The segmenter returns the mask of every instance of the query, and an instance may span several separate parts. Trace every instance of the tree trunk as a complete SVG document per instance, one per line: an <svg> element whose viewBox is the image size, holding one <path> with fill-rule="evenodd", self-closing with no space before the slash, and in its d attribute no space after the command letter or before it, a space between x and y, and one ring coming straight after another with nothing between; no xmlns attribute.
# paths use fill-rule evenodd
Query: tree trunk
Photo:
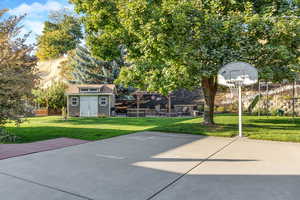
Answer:
<svg viewBox="0 0 300 200"><path fill-rule="evenodd" d="M217 90L218 85L217 82L217 77L203 77L202 80L202 86L205 102L204 107L203 124L207 126L210 126L215 125L214 118L214 112L215 98Z"/></svg>

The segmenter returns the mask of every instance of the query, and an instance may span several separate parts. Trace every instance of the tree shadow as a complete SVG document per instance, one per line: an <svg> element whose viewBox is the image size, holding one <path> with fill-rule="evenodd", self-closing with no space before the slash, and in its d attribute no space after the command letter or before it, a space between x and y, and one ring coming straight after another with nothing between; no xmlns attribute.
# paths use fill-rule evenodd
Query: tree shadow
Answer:
<svg viewBox="0 0 300 200"><path fill-rule="evenodd" d="M8 129L22 139L17 142L30 142L61 137L67 137L86 140L98 140L121 135L144 131L154 131L180 133L187 133L197 135L218 136L231 137L236 135L236 124L219 124L213 127L202 126L199 122L188 121L195 118L148 118L121 118L71 118L68 120L48 119L38 118L42 119L40 125L38 121L32 123L36 123L41 126L37 126L23 127L9 127Z"/></svg>
<svg viewBox="0 0 300 200"><path fill-rule="evenodd" d="M176 123L191 119L193 118L155 118L157 117L152 118L148 117L142 118L119 117L115 117L113 118L71 118L67 120L50 120L46 123L72 124L77 125L89 125L93 124L97 125L101 124L120 125L126 125L143 126L161 124Z"/></svg>
<svg viewBox="0 0 300 200"><path fill-rule="evenodd" d="M90 128L77 128L65 127L45 126L41 126L39 127L11 127L8 129L20 138L20 139L15 142L20 143L25 143L38 141L58 138L63 137L78 139L85 140L91 140L91 141L104 139L132 133L137 132L135 131L119 129L112 129Z"/></svg>
<svg viewBox="0 0 300 200"><path fill-rule="evenodd" d="M205 162L203 161L208 162L256 162L260 160L252 159L211 159L213 158L207 159L202 159L196 158L198 159L184 158L151 158L146 161L151 161L168 162Z"/></svg>
<svg viewBox="0 0 300 200"><path fill-rule="evenodd" d="M300 119L298 118L284 118L286 119L278 118L272 118L268 119L264 118L265 119L251 119L248 121L252 123L256 123L273 124L277 124L275 125L281 124L285 124L290 125L292 123L297 126L300 126Z"/></svg>
<svg viewBox="0 0 300 200"><path fill-rule="evenodd" d="M67 137L88 140L98 140L121 135L126 134L143 131L154 131L178 133L186 133L196 135L231 137L238 135L238 126L231 117L237 115L220 115L220 117L228 116L230 120L222 118L223 121L215 126L209 127L201 125L201 120L192 120L196 118L159 118L155 117L151 118L131 118L127 117L107 118L71 118L67 120L61 120L57 118L45 118L41 117L30 127L10 127L11 132L22 138L18 142L30 142L47 139L51 139L59 137ZM291 124L291 118L269 118L258 119L246 118L243 125L244 135L248 136L253 134L262 136L271 132L277 135L280 134L280 130L285 130L284 134L290 134L286 130L296 131L300 131L300 119L295 119L295 123Z"/></svg>
<svg viewBox="0 0 300 200"><path fill-rule="evenodd" d="M166 125L161 126L157 126L149 130L154 131L170 132L179 133L187 133L197 135L215 136L232 137L236 135L236 131L235 130L237 126L236 124L229 124L219 123L215 126L203 126L202 124L193 122L187 122L183 123L174 123Z"/></svg>

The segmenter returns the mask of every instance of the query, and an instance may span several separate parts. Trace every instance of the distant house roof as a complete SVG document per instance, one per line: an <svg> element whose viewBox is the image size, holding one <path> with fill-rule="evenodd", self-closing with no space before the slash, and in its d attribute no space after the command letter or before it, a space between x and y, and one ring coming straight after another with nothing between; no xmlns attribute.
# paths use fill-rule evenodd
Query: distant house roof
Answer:
<svg viewBox="0 0 300 200"><path fill-rule="evenodd" d="M80 92L80 88L87 88L98 89L100 90L96 93L114 94L116 94L116 86L113 84L71 84L70 86L69 84L67 91L66 89L66 94L70 95L73 94L81 94L84 92ZM89 93L91 92L86 92Z"/></svg>

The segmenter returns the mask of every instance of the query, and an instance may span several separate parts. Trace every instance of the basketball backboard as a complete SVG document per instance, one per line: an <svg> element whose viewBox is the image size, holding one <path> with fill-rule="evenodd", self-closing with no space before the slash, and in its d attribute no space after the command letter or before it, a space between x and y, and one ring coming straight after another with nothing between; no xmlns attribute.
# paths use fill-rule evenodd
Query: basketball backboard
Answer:
<svg viewBox="0 0 300 200"><path fill-rule="evenodd" d="M219 70L218 75L218 84L225 86L232 87L236 84L241 84L242 86L246 86L254 84L258 81L258 73L256 69L251 65L247 63L243 62L233 62L226 65Z"/></svg>

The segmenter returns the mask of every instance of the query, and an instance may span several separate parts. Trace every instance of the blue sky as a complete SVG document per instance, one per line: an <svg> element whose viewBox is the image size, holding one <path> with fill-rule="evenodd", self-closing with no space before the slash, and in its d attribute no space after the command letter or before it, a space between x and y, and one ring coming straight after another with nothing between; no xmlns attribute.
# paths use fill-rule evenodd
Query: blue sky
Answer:
<svg viewBox="0 0 300 200"><path fill-rule="evenodd" d="M29 39L28 43L34 43L37 35L41 34L41 32L43 28L43 23L46 19L47 21L48 14L52 11L56 11L62 9L73 9L72 5L68 3L68 0L0 0L0 9L8 8L9 9L9 13L7 14L14 15L20 15L27 14L27 15L23 22L24 28L24 33L27 32L31 31L32 33L30 38Z"/></svg>

